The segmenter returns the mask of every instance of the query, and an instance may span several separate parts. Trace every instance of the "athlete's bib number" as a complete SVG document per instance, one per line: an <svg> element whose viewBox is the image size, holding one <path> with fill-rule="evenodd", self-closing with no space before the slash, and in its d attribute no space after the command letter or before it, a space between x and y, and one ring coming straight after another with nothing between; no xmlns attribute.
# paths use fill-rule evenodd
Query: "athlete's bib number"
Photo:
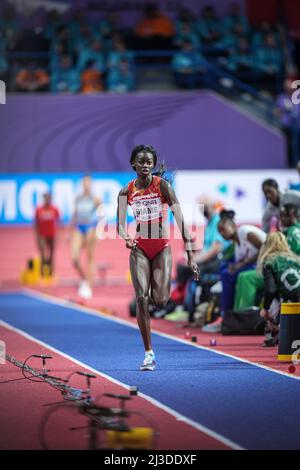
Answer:
<svg viewBox="0 0 300 470"><path fill-rule="evenodd" d="M132 203L132 207L135 217L138 222L147 222L152 221L158 219L162 217L162 207L161 200L158 196L158 198L154 198L142 200L135 201Z"/></svg>

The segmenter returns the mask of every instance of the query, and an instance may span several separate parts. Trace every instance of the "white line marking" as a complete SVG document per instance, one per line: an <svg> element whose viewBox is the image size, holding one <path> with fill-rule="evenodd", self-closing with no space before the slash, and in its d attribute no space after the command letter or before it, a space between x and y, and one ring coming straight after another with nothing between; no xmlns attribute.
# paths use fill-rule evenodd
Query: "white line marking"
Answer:
<svg viewBox="0 0 300 470"><path fill-rule="evenodd" d="M66 300L56 298L47 294L39 293L25 287L22 292L26 295L55 304L80 311L84 313L100 317L104 319L125 325L138 330L138 326L126 320L114 317L107 316L99 311L96 312L91 308L74 304ZM300 376L293 375L286 372L280 371L256 362L247 360L231 354L220 351L188 341L154 329L152 329L152 332L163 337L197 348L237 360L243 363L261 368L270 372L287 377L294 380L300 380Z"/></svg>
<svg viewBox="0 0 300 470"><path fill-rule="evenodd" d="M179 421L181 421L202 432L229 447L235 450L243 450L245 449L229 439L194 421L188 418L167 406L147 395L139 392L138 395L157 407L161 409L174 417ZM128 390L129 390L130 386L119 381L95 369L46 343L32 336L20 329L15 327L0 319L0 325L19 334L27 339L37 343L46 348L60 355L86 369Z"/></svg>

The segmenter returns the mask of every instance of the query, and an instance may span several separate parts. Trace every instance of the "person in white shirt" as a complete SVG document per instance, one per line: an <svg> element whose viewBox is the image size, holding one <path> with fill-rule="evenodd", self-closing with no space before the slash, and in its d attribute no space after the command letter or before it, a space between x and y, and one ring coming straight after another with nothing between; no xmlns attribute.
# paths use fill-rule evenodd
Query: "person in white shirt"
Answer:
<svg viewBox="0 0 300 470"><path fill-rule="evenodd" d="M229 211L223 210L220 214L220 221L218 225L218 229L220 233L225 240L230 240L235 244L234 259L231 263L223 263L220 270L222 286L221 303L221 316L214 324L206 325L202 331L215 332L221 331L221 327L222 317L226 311L233 308L236 281L240 272L255 268L256 262L258 258L259 251L266 238L265 232L253 225L242 225L238 227L234 219L235 215L234 211Z"/></svg>

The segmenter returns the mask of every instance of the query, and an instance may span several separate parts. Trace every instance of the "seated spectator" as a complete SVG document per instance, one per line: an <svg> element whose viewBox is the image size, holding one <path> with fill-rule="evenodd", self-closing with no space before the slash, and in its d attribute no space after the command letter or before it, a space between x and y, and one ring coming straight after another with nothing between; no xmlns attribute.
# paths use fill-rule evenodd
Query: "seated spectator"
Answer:
<svg viewBox="0 0 300 470"><path fill-rule="evenodd" d="M174 33L174 28L170 19L161 12L155 4L148 4L145 8L144 13L144 17L137 25L135 29L135 33L138 39L138 48L153 49L162 48L168 49L171 45L171 39Z"/></svg>
<svg viewBox="0 0 300 470"><path fill-rule="evenodd" d="M31 92L46 91L48 90L49 80L49 76L47 72L43 68L39 67L36 63L32 62L28 66L21 69L17 74L15 79L16 89L18 91L26 91Z"/></svg>
<svg viewBox="0 0 300 470"><path fill-rule="evenodd" d="M202 43L206 45L211 46L215 45L222 37L223 31L222 25L216 14L214 7L208 5L202 8L202 13L200 19L196 23L196 29Z"/></svg>
<svg viewBox="0 0 300 470"><path fill-rule="evenodd" d="M72 60L70 56L62 56L60 60L59 66L52 72L51 79L51 92L77 92L80 87L80 78L78 70L73 66Z"/></svg>
<svg viewBox="0 0 300 470"><path fill-rule="evenodd" d="M275 113L278 118L280 123L283 128L290 128L294 124L299 123L300 117L300 109L299 105L292 102L292 96L295 90L292 86L293 85L293 81L287 78L284 82L284 91L277 97Z"/></svg>
<svg viewBox="0 0 300 470"><path fill-rule="evenodd" d="M255 65L254 59L250 49L249 40L245 37L240 37L238 40L238 44L237 48L232 50L227 63L227 68L232 72L239 72L248 71L254 69Z"/></svg>
<svg viewBox="0 0 300 470"><path fill-rule="evenodd" d="M105 41L115 34L119 34L121 32L120 25L120 21L117 12L110 12L107 16L92 26L92 31L93 37L102 41L105 43L107 42Z"/></svg>
<svg viewBox="0 0 300 470"><path fill-rule="evenodd" d="M102 75L98 68L96 62L91 61L86 64L86 69L82 72L81 77L81 92L85 94L94 93L102 92L104 88L102 79Z"/></svg>
<svg viewBox="0 0 300 470"><path fill-rule="evenodd" d="M127 60L122 59L119 64L109 69L107 75L107 89L108 91L121 93L131 91L135 88L135 81L133 72L131 67Z"/></svg>
<svg viewBox="0 0 300 470"><path fill-rule="evenodd" d="M175 74L175 81L177 86L185 88L192 88L203 81L204 81L204 76L207 70L207 64L205 59L203 55L199 52L194 50L192 43L189 41L185 41L180 51L176 52L173 57L172 62L172 68Z"/></svg>
<svg viewBox="0 0 300 470"><path fill-rule="evenodd" d="M287 240L288 245L291 251L300 257L300 233L299 210L295 205L291 204L286 204L281 207L280 212L280 221L281 229Z"/></svg>
<svg viewBox="0 0 300 470"><path fill-rule="evenodd" d="M196 33L195 26L195 18L193 12L187 8L183 7L179 11L175 26L175 33L176 35L180 35L182 31L182 27L183 28L187 25L191 27L192 32Z"/></svg>
<svg viewBox="0 0 300 470"><path fill-rule="evenodd" d="M218 274L220 266L220 259L222 251L226 249L229 246L230 242L226 241L218 231L218 224L220 220L220 217L216 209L213 201L207 198L200 201L203 204L204 208L203 214L206 220L206 223L204 232L203 249L195 255L195 260L197 263L200 270L200 275L207 274ZM177 275L176 280L178 284L185 284L192 276L192 272L189 266L185 264L177 264Z"/></svg>
<svg viewBox="0 0 300 470"><path fill-rule="evenodd" d="M267 204L263 214L262 223L262 228L267 234L271 229L271 223L274 223L275 231L278 227L279 217L281 207L286 204L294 204L299 210L300 206L300 192L291 190L287 190L284 192L280 192L278 184L274 179L266 179L261 186L267 201Z"/></svg>
<svg viewBox="0 0 300 470"><path fill-rule="evenodd" d="M281 232L275 232L268 235L260 254L258 262L258 270L262 273L264 281L265 291L263 306L260 315L268 321L268 334L263 345L268 346L272 346L278 344L278 327L280 319L280 302L300 302L300 291L299 287L300 271L300 258L290 250L285 237Z"/></svg>
<svg viewBox="0 0 300 470"><path fill-rule="evenodd" d="M278 44L279 41L278 32L273 28L269 22L263 21L256 30L254 30L252 34L251 45L253 49L255 49L263 46L267 35L271 34L275 35L275 37Z"/></svg>
<svg viewBox="0 0 300 470"><path fill-rule="evenodd" d="M17 17L15 9L13 5L9 5L7 4L4 9L0 18L0 31L3 32L4 36L6 39L8 48L12 49L15 45L20 34L21 28L20 22Z"/></svg>
<svg viewBox="0 0 300 470"><path fill-rule="evenodd" d="M240 7L238 3L235 2L230 5L229 10L229 14L225 18L223 22L224 26L223 27L224 34L244 35L248 34L249 30L249 25L248 20L246 16L241 14Z"/></svg>
<svg viewBox="0 0 300 470"><path fill-rule="evenodd" d="M233 309L236 283L239 273L255 268L259 251L265 240L266 234L261 230L255 226L249 225L241 225L238 228L234 220L234 212L223 210L220 215L221 219L218 225L218 230L225 240L231 240L235 246L234 259L232 263L223 263L220 270L222 286L221 303L221 317L215 322L204 327L202 331L209 332L216 332L221 331L221 326L222 318L227 310Z"/></svg>
<svg viewBox="0 0 300 470"><path fill-rule="evenodd" d="M240 273L237 280L235 297L234 310L245 310L253 306L257 305L257 299L259 299L259 292L263 293L264 289L263 278L256 270L251 270L249 271ZM285 204L280 210L280 224L282 233L285 235L290 250L297 255L300 255L300 225L298 215L298 210L296 206L292 204Z"/></svg>
<svg viewBox="0 0 300 470"><path fill-rule="evenodd" d="M0 79L3 78L5 78L6 73L8 69L8 64L6 56L6 39L2 36L0 36Z"/></svg>
<svg viewBox="0 0 300 470"><path fill-rule="evenodd" d="M86 68L88 62L93 61L95 67L98 71L103 73L105 69L105 60L101 42L97 40L93 40L87 45L83 45L79 48L78 57L78 62L77 66L80 72Z"/></svg>
<svg viewBox="0 0 300 470"><path fill-rule="evenodd" d="M181 29L179 33L177 33L174 39L174 45L179 48L181 48L186 41L189 41L192 45L195 50L199 49L200 45L200 41L197 35L193 30L193 28L192 24L188 23L183 23L181 27Z"/></svg>
<svg viewBox="0 0 300 470"><path fill-rule="evenodd" d="M112 44L112 48L110 52L108 53L107 62L107 66L109 67L118 66L122 60L126 60L128 63L133 64L134 60L134 54L133 52L128 50L124 42L120 36L121 35L116 35L113 37Z"/></svg>
<svg viewBox="0 0 300 470"><path fill-rule="evenodd" d="M45 22L45 26L43 31L44 37L50 41L54 39L57 34L57 29L63 25L63 21L58 11L56 10L50 10L46 16Z"/></svg>
<svg viewBox="0 0 300 470"><path fill-rule="evenodd" d="M269 76L273 76L279 74L282 70L283 64L283 60L282 53L276 42L276 38L274 34L268 34L265 38L263 45L260 47L256 48L255 55L255 59L257 70Z"/></svg>
<svg viewBox="0 0 300 470"><path fill-rule="evenodd" d="M86 12L83 10L74 10L71 18L68 22L68 29L70 33L72 40L76 39L77 38L81 38L81 40L83 40L87 38L90 38L91 31L91 27L88 21L86 16Z"/></svg>

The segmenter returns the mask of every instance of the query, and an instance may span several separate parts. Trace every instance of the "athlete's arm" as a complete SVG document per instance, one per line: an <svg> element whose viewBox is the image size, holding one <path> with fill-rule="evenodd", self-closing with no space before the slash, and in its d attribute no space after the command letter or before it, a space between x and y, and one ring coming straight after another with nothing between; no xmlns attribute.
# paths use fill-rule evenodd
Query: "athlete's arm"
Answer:
<svg viewBox="0 0 300 470"><path fill-rule="evenodd" d="M126 186L120 190L118 197L117 218L117 232L120 236L120 237L124 239L126 243L126 247L130 249L136 247L136 241L131 238L127 232L126 224L127 204L128 187Z"/></svg>
<svg viewBox="0 0 300 470"><path fill-rule="evenodd" d="M193 239L190 234L184 220L183 214L178 200L174 190L170 184L166 181L162 179L161 182L161 191L163 195L166 199L167 203L171 210L181 234L182 238L185 243L185 249L187 253L188 259L188 263L193 270L195 279L198 280L199 278L199 269L194 259L194 255L192 249Z"/></svg>

